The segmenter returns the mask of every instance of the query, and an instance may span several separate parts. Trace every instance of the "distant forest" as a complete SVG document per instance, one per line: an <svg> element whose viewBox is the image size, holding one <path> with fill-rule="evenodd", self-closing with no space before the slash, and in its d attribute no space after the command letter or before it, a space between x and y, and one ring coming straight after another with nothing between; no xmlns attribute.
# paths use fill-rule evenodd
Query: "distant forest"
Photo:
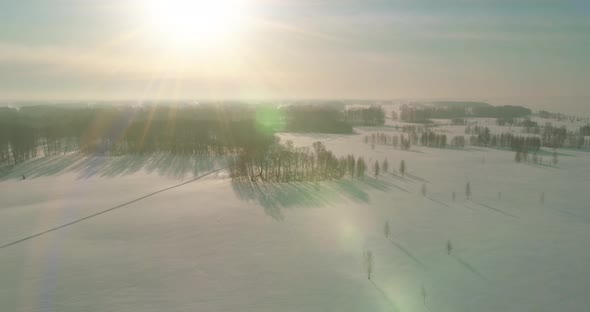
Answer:
<svg viewBox="0 0 590 312"><path fill-rule="evenodd" d="M317 104L313 105L293 105L281 109L281 113L285 116L286 125L285 130L291 132L311 132L334 133L353 133L353 126L376 126L383 125L385 121L385 113L380 106L374 106L345 109L334 105L328 105Z"/></svg>
<svg viewBox="0 0 590 312"><path fill-rule="evenodd" d="M430 119L449 119L470 117L491 118L499 118L508 119L519 118L531 115L532 111L527 108L519 106L493 106L486 103L476 102L437 102L433 105L422 107L405 105L401 107L400 118L402 121L416 123L425 123L430 122Z"/></svg>

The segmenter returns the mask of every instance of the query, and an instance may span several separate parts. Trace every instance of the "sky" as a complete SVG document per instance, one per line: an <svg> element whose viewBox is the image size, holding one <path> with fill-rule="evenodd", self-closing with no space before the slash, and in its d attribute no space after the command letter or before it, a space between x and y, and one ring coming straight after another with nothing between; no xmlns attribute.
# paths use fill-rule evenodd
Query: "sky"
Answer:
<svg viewBox="0 0 590 312"><path fill-rule="evenodd" d="M23 100L208 99L325 99L365 98L374 99L411 98L581 97L590 96L590 0L231 0L206 1L164 0L0 0L0 100Z"/></svg>

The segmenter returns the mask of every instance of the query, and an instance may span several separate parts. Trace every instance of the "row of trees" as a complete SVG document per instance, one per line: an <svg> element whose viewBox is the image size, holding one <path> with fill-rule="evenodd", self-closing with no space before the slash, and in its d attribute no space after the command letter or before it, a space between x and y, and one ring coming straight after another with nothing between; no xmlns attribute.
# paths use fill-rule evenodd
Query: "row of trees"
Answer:
<svg viewBox="0 0 590 312"><path fill-rule="evenodd" d="M389 135L385 133L371 133L373 134L364 136L363 141L365 144L369 144L373 145L377 144L382 145L388 145L392 146L397 149L398 148L404 150L409 150L411 146L411 140L409 136L405 136L402 134L399 135L395 134Z"/></svg>
<svg viewBox="0 0 590 312"><path fill-rule="evenodd" d="M247 148L265 149L275 141L273 133L263 128L257 118L255 109L241 106L204 106L179 107L163 106L133 107L116 107L108 106L64 108L47 106L24 107L19 110L6 108L0 110L0 163L16 163L39 156L49 156L77 152L89 154L107 154L111 155L165 152L188 155L233 155Z"/></svg>
<svg viewBox="0 0 590 312"><path fill-rule="evenodd" d="M314 181L342 179L346 176L353 178L363 178L368 166L362 157L356 158L352 155L338 158L320 142L315 142L312 147L294 147L292 142L288 141L285 145L277 144L273 145L266 151L255 149L244 149L237 157L230 167L230 174L233 180L247 180L253 182L259 181L270 182L291 182Z"/></svg>

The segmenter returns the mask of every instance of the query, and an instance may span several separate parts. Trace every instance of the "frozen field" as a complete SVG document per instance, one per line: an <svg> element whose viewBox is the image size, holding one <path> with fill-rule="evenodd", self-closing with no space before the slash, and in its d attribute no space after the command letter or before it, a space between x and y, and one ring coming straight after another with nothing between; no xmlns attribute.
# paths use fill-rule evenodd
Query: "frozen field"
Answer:
<svg viewBox="0 0 590 312"><path fill-rule="evenodd" d="M590 152L561 150L557 166L542 166L514 163L514 152L477 148L460 150L413 147L409 152L378 145L374 149L362 143L363 133L384 129L357 129L357 136L282 134L282 141L291 140L300 147L321 139L334 154L364 156L371 169L374 161L387 159L395 170L404 159L409 173L404 177L389 173L374 179L371 173L362 181L256 185L232 182L223 170L60 229L0 249L0 311L374 311L588 311L590 306L590 182ZM0 178L0 246L180 184L225 165L223 161L209 160L196 162L180 158L89 158L69 156L29 161L17 166L10 174ZM372 282L366 278L362 255L368 249L376 256ZM471 182L472 200L465 200L465 183ZM391 227L391 238L385 238L382 230L387 220ZM452 240L452 255L446 253L446 241ZM458 195L454 202L451 197L453 190ZM420 194L426 184L427 196Z"/></svg>

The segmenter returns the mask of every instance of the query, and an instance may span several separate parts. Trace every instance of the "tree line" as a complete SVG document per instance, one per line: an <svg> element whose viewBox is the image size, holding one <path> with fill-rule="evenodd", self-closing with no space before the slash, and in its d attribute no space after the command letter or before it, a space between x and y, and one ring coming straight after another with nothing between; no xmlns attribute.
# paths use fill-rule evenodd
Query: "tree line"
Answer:
<svg viewBox="0 0 590 312"><path fill-rule="evenodd" d="M385 120L385 113L380 106L361 107L345 109L341 106L320 104L311 104L307 105L292 105L280 108L280 115L285 121L285 130L292 132L309 132L332 133L353 133L353 126L376 126L383 125Z"/></svg>
<svg viewBox="0 0 590 312"><path fill-rule="evenodd" d="M433 106L420 107L405 105L401 106L400 118L402 121L416 123L428 123L432 119L449 119L470 117L491 118L518 118L528 116L532 113L531 110L524 107L507 105L503 106L493 106L486 103L478 103L482 105L455 105Z"/></svg>

